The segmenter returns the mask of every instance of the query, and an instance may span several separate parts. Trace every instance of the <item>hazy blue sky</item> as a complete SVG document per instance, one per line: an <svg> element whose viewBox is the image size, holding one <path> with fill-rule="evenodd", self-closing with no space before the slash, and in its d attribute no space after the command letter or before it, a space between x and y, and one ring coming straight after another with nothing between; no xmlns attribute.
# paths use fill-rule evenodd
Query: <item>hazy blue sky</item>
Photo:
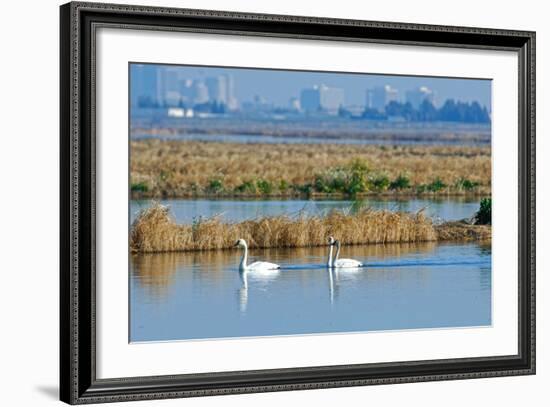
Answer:
<svg viewBox="0 0 550 407"><path fill-rule="evenodd" d="M241 103L252 100L255 95L263 96L269 101L281 106L287 106L290 97L299 97L301 89L315 85L324 84L331 87L339 87L345 90L345 105L365 105L365 89L388 84L398 89L400 97L404 99L406 91L421 86L426 86L436 91L436 104L441 104L447 99L452 99L464 101L477 101L490 110L491 100L491 81L487 79L469 79L383 75L362 73L358 74L322 72L275 70L240 68L220 68L189 66L178 66L170 65L171 70L176 67L181 70L181 78L198 79L223 74L233 75L235 86L235 96ZM156 65L161 69L167 65ZM406 73L406 63L402 69Z"/></svg>

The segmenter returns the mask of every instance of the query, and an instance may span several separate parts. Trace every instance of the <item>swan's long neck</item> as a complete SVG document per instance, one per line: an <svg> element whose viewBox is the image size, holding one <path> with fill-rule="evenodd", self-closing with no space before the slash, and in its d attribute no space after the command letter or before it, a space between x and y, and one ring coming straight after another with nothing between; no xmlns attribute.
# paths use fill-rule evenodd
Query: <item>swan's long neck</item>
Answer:
<svg viewBox="0 0 550 407"><path fill-rule="evenodd" d="M332 263L334 265L337 261L339 257L340 249L340 242L338 241L336 241L336 247L337 247L335 256Z"/></svg>
<svg viewBox="0 0 550 407"><path fill-rule="evenodd" d="M246 270L247 269L247 265L248 249L246 243L244 245L244 250L239 267L241 271L242 270Z"/></svg>
<svg viewBox="0 0 550 407"><path fill-rule="evenodd" d="M330 267L332 266L332 260L333 246L331 243L329 246L329 252L327 262L327 266Z"/></svg>

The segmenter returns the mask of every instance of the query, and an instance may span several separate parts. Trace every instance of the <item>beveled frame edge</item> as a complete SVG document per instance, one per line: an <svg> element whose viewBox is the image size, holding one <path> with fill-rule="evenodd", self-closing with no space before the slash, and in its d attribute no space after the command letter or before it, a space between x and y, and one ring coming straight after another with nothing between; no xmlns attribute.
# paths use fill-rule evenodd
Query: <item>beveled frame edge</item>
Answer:
<svg viewBox="0 0 550 407"><path fill-rule="evenodd" d="M152 7L96 3L73 2L60 7L60 244L60 399L68 403L75 404L306 389L519 375L535 374L535 32L522 31L308 17ZM97 380L95 374L95 121L93 49L89 37L97 20L132 29L153 29L207 32L316 39L509 50L519 53L519 288L519 355L497 357L341 366L168 376L105 379ZM143 24L153 19L155 24Z"/></svg>

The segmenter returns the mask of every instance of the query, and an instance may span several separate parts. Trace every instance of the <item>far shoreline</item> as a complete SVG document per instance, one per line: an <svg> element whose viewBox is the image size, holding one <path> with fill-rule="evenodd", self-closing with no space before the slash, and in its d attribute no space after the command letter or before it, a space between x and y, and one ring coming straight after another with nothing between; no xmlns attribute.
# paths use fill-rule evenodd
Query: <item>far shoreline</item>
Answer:
<svg viewBox="0 0 550 407"><path fill-rule="evenodd" d="M455 198L478 199L490 197L492 193L485 191L481 192L457 191L449 192L445 191L441 192L426 192L416 193L408 191L394 191L370 192L358 193L353 196L342 193L305 193L283 194L279 193L271 194L241 194L232 192L224 193L183 193L177 192L161 194L138 191L130 191L130 199L138 201L141 200L161 200L182 199L191 200L196 199L219 200L298 200L346 200L355 201L370 198L378 198L389 199L394 198L399 200L416 199L434 199Z"/></svg>

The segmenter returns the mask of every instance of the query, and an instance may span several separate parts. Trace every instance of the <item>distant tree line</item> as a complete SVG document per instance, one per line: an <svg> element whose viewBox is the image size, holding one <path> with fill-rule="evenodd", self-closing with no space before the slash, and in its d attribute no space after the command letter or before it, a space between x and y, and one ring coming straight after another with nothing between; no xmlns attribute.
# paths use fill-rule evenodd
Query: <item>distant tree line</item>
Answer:
<svg viewBox="0 0 550 407"><path fill-rule="evenodd" d="M213 101L203 103L194 105L193 108L196 112L206 113L223 114L228 113L227 105L221 102ZM188 107L182 103L180 107Z"/></svg>
<svg viewBox="0 0 550 407"><path fill-rule="evenodd" d="M449 122L480 123L489 123L491 119L487 109L475 101L470 103L457 101L449 99L440 108L436 108L431 102L424 100L418 108L414 108L410 103L404 103L393 101L388 104L383 112L374 109L366 108L361 117L365 119L376 120L386 120L391 117L398 117L411 122L432 122L436 121ZM347 115L345 109L340 109L340 115Z"/></svg>
<svg viewBox="0 0 550 407"><path fill-rule="evenodd" d="M488 110L475 101L470 103L457 101L448 98L440 108L436 108L432 103L427 100L423 101L418 108L413 107L412 104L393 101L386 105L384 111L380 111L376 109L366 108L361 114L353 113L341 105L338 111L339 116L353 119L386 120L393 118L400 118L405 121L410 122L444 122L483 123L490 123L491 119ZM210 101L199 104L189 105L181 101L177 106L184 108L192 107L195 111L207 113L223 114L228 112L227 106L223 103L215 101ZM138 107L154 108L169 107L167 104L160 104L149 97L141 97L138 101ZM296 112L293 110L273 107L272 111L275 113L287 113Z"/></svg>

